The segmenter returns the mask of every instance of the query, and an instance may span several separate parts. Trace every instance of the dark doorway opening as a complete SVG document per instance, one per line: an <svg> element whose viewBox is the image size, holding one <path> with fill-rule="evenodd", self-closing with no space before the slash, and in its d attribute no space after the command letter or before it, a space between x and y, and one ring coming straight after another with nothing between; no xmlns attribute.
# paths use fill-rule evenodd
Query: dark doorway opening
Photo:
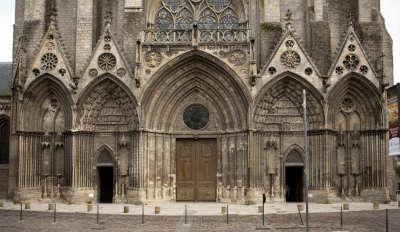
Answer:
<svg viewBox="0 0 400 232"><path fill-rule="evenodd" d="M10 131L10 127L9 118L7 117L0 117L0 164L8 164L9 162L9 147Z"/></svg>
<svg viewBox="0 0 400 232"><path fill-rule="evenodd" d="M108 167L100 166L102 167L98 167L99 185L99 192L100 194L99 199L100 203L112 203L113 201L113 167Z"/></svg>
<svg viewBox="0 0 400 232"><path fill-rule="evenodd" d="M286 169L286 202L302 202L304 193L303 192L303 166L287 166Z"/></svg>

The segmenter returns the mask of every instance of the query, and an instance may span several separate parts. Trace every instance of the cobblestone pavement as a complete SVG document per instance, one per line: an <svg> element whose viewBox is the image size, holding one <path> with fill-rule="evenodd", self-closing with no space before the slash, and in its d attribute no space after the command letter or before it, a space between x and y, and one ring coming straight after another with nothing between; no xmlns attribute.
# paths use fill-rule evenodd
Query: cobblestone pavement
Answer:
<svg viewBox="0 0 400 232"><path fill-rule="evenodd" d="M23 220L19 221L19 211L0 210L0 232L17 232L27 231L31 232L42 231L62 232L71 231L108 231L112 232L127 231L144 231L148 232L153 231L159 232L170 231L214 231L218 232L227 231L294 231L306 231L300 225L300 219L297 214L275 215L266 215L266 226L262 227L261 222L261 216L247 216L229 215L229 224L226 224L226 216L195 216L187 218L188 225L184 225L184 216L144 216L145 223L141 225L141 216L135 215L100 215L100 224L97 226L95 214L74 213L57 213L57 222L53 224L53 214L50 212L43 212L23 211ZM386 231L385 224L385 210L377 210L375 211L349 212L344 212L344 231L371 232L382 232ZM340 231L340 215L337 213L323 213L319 214L311 214L310 219L311 231L319 231L323 232L332 231ZM400 231L400 209L393 209L389 211L389 231L394 232Z"/></svg>

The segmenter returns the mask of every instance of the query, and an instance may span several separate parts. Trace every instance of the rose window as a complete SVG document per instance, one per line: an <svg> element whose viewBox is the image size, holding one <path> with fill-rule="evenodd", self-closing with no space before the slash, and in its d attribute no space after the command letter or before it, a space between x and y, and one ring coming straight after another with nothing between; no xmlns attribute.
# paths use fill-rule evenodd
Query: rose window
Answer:
<svg viewBox="0 0 400 232"><path fill-rule="evenodd" d="M104 53L100 55L98 59L98 66L104 71L109 71L113 69L116 65L116 58L113 54L109 53Z"/></svg>
<svg viewBox="0 0 400 232"><path fill-rule="evenodd" d="M198 130L203 128L208 124L209 120L209 113L208 109L204 106L200 104L192 104L185 109L183 113L183 119L185 124L190 128L194 130Z"/></svg>
<svg viewBox="0 0 400 232"><path fill-rule="evenodd" d="M294 69L295 68L300 64L301 60L300 56L297 52L293 51L285 51L282 55L280 61L281 59L281 63L288 68L290 68Z"/></svg>
<svg viewBox="0 0 400 232"><path fill-rule="evenodd" d="M349 70L355 70L358 66L360 63L360 61L357 55L353 54L350 54L346 56L343 62L344 67Z"/></svg>
<svg viewBox="0 0 400 232"><path fill-rule="evenodd" d="M353 111L353 107L354 107L353 101L349 98L345 98L342 103L341 106L342 111L349 113Z"/></svg>
<svg viewBox="0 0 400 232"><path fill-rule="evenodd" d="M57 65L58 64L58 60L57 56L53 53L47 53L43 55L41 59L41 69L45 71L50 71L54 69Z"/></svg>

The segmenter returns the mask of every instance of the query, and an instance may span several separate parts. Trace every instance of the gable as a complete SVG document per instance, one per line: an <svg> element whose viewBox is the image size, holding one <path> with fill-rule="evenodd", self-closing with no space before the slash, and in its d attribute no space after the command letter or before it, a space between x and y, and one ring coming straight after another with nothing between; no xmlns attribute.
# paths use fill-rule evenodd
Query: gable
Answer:
<svg viewBox="0 0 400 232"><path fill-rule="evenodd" d="M339 53L329 72L329 82L328 80L329 89L333 88L340 80L349 74L356 73L367 79L373 83L377 88L380 88L380 83L374 70L368 59L364 50L353 28L354 27L350 27L347 35Z"/></svg>
<svg viewBox="0 0 400 232"><path fill-rule="evenodd" d="M123 82L128 86L135 86L135 81L130 72L131 68L128 67L127 63L119 49L113 35L111 31L111 21L108 21L106 25L103 33L100 38L89 62L79 81L80 92L90 83L94 80L106 74L110 74L119 79Z"/></svg>
<svg viewBox="0 0 400 232"><path fill-rule="evenodd" d="M323 89L323 85L320 76L321 76L318 70L306 52L302 47L291 31L288 31L283 37L273 53L273 54L267 63L264 67L260 74L261 80L258 81L254 90L257 91L260 89L267 83L278 77L284 73L291 72L304 79L308 82L312 84L316 89L321 90Z"/></svg>
<svg viewBox="0 0 400 232"><path fill-rule="evenodd" d="M69 64L65 56L57 36L55 25L55 21L52 21L49 26L48 30L44 36L42 40L40 48L33 60L31 67L28 71L27 79L25 85L26 90L32 82L45 74L49 74L59 79L67 88L71 90L75 90L76 86L73 79L73 73Z"/></svg>

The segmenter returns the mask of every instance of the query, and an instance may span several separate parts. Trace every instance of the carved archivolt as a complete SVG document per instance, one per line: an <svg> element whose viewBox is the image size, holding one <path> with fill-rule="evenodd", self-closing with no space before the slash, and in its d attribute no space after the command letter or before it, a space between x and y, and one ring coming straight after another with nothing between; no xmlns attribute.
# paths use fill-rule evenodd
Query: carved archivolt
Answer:
<svg viewBox="0 0 400 232"><path fill-rule="evenodd" d="M257 105L255 106L254 121L256 129L270 131L303 131L303 123L302 94L302 90L308 88L292 78L288 77L279 81L274 85L268 88L268 89L259 101ZM308 94L308 117L311 129L316 129L323 127L324 119L323 108L320 102L320 100L309 91Z"/></svg>
<svg viewBox="0 0 400 232"><path fill-rule="evenodd" d="M50 75L48 76L41 76L41 79L33 82L30 88L26 92L24 96L23 111L22 118L21 116L23 130L33 131L56 132L60 133L72 127L72 113L70 109L72 104L68 97L68 93L60 87L60 85L54 81Z"/></svg>
<svg viewBox="0 0 400 232"><path fill-rule="evenodd" d="M135 104L131 98L124 89L123 89L113 81L107 78L96 85L87 91L87 93L79 104L79 122L82 129L86 130L107 132L108 131L123 131L134 130L137 128L138 120Z"/></svg>
<svg viewBox="0 0 400 232"><path fill-rule="evenodd" d="M158 81L154 81L145 94L143 104L143 114L146 115L145 126L151 129L164 130L168 131L172 130L191 129L184 122L184 113L186 108L195 103L200 104L209 110L209 124L206 123L207 114L204 109L194 113L199 113L199 119L200 126L195 126L194 129L209 130L241 130L247 127L247 100L238 84L235 80L224 71L221 71L221 67L207 59L198 56L183 59L182 61L170 66L169 70L163 70L162 75Z"/></svg>
<svg viewBox="0 0 400 232"><path fill-rule="evenodd" d="M374 129L378 128L382 125L381 107L379 97L374 87L370 86L368 80L361 81L363 77L358 78L356 76L352 77L344 77L346 78L337 84L330 94L329 99L329 109L330 107L328 118L333 128L344 131L347 130L354 130L353 126L349 127L349 124L344 121L348 118L358 117L360 122L358 122L357 130L364 129Z"/></svg>

